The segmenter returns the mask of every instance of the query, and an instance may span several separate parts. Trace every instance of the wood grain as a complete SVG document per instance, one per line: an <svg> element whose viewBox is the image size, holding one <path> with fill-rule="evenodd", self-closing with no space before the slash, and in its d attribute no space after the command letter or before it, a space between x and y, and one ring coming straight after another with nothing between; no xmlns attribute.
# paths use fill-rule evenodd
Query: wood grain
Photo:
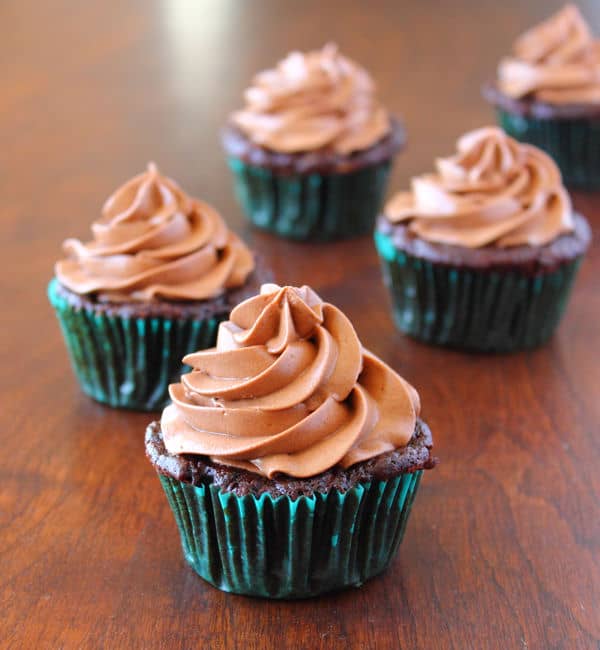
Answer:
<svg viewBox="0 0 600 650"><path fill-rule="evenodd" d="M391 188L405 188L412 174L430 169L434 156L449 152L459 133L493 120L477 90L517 32L560 5L560 0L373 2L190 1L100 2L5 0L0 4L2 46L0 111L3 295L0 495L0 648L327 648L597 650L600 642L600 248L596 240L583 266L565 320L550 345L530 353L493 357L431 349L395 332L371 239L319 246L289 243L249 229L235 204L217 133L228 111L237 106L249 76L293 47L308 48L333 40L372 71L388 106L405 118L411 144L395 166ZM361 588L306 602L268 602L223 594L206 585L184 564L172 516L142 446L148 415L107 410L80 394L44 291L65 236L86 236L105 196L152 159L192 193L214 203L238 231L270 261L281 283L307 283L348 313L364 343L417 386L443 462L426 476L400 553L389 572ZM600 196L576 194L574 204L600 228ZM580 4L600 33L600 4L592 0Z"/></svg>

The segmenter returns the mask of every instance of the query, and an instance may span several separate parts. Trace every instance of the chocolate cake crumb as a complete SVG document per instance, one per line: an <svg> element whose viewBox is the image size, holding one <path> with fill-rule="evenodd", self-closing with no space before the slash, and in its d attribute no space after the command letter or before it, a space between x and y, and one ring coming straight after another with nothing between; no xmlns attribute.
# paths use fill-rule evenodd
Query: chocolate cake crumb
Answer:
<svg viewBox="0 0 600 650"><path fill-rule="evenodd" d="M159 473L196 486L212 484L237 496L269 494L274 497L285 496L295 499L301 496L311 496L316 493L326 493L332 490L344 492L358 484L376 480L386 480L404 473L412 473L422 469L431 469L439 462L430 454L433 444L430 430L422 420L418 419L411 439L404 448L385 453L354 465L347 469L336 466L313 477L297 478L281 474L271 479L245 470L229 467L212 462L208 457L190 454L173 455L166 450L159 421L152 422L147 428L145 436L146 455Z"/></svg>
<svg viewBox="0 0 600 650"><path fill-rule="evenodd" d="M211 299L194 301L188 300L182 300L178 301L159 298L153 301L107 302L99 301L94 294L85 295L77 294L58 282L56 288L57 294L64 298L75 309L84 309L99 314L137 318L160 317L178 319L190 319L203 320L218 316L228 315L234 307L244 300L259 293L261 284L273 281L273 275L261 258L255 256L256 267L241 287L225 290L221 295Z"/></svg>
<svg viewBox="0 0 600 650"><path fill-rule="evenodd" d="M585 253L591 241L591 229L585 218L578 214L574 214L574 231L560 236L543 246L535 246L523 245L504 248L489 246L472 249L460 246L429 242L411 233L406 222L392 223L383 215L378 218L376 229L383 234L390 237L396 249L433 263L462 268L473 268L490 271L507 272L515 271L529 275L535 275L552 272L563 263L569 262Z"/></svg>
<svg viewBox="0 0 600 650"><path fill-rule="evenodd" d="M346 155L341 154L330 148L323 148L315 151L294 153L283 153L272 151L254 143L236 127L230 124L222 130L222 140L226 153L251 165L267 168L281 174L300 174L315 173L326 174L354 172L368 166L374 165L390 159L405 144L406 136L404 129L399 120L392 118L390 132L383 138L369 148Z"/></svg>
<svg viewBox="0 0 600 650"><path fill-rule="evenodd" d="M533 97L513 98L506 95L499 88L496 82L489 81L482 86L482 95L491 104L507 112L526 117L531 117L543 119L581 119L600 120L600 105L588 103L552 104L537 100Z"/></svg>

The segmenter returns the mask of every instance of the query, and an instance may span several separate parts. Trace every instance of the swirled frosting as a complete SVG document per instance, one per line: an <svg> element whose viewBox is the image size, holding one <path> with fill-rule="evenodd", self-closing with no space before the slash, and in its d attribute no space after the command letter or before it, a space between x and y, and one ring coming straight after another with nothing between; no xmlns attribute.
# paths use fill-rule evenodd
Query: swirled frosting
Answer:
<svg viewBox="0 0 600 650"><path fill-rule="evenodd" d="M362 347L351 323L339 309L323 301L309 288L280 287L270 284L262 286L260 294L238 305L231 313L230 320L221 324L216 348L188 355L183 361L194 369L169 389L172 402L163 412L161 424L166 449L173 454L188 453L208 456L215 462L248 470L269 477L279 473L297 477L313 476L336 465L346 468L360 461L405 446L413 434L420 401L415 390L389 367Z"/></svg>
<svg viewBox="0 0 600 650"><path fill-rule="evenodd" d="M201 300L215 297L226 289L241 286L254 268L253 256L243 242L228 229L218 212L208 204L188 197L175 182L161 175L154 164L150 164L147 171L130 180L116 191L103 206L101 218L92 224L93 241L84 243L76 239L68 239L62 245L69 258L57 262L55 269L58 280L69 289L79 294L97 294L99 301L148 301L158 298L177 300Z"/></svg>
<svg viewBox="0 0 600 650"><path fill-rule="evenodd" d="M527 31L517 39L511 56L501 61L498 71L498 84L501 91L512 98L532 97L540 101L552 104L600 104L600 41L594 39L586 22L576 6L569 4L541 24Z"/></svg>
<svg viewBox="0 0 600 650"><path fill-rule="evenodd" d="M233 114L231 120L254 143L277 152L290 153L311 151L327 148L341 154L347 154L368 148L390 132L390 120L387 112L378 102L373 81L366 70L339 53L336 45L328 44L322 49L306 53L292 52L274 68L260 73L254 77L252 85L245 93L246 108Z"/></svg>
<svg viewBox="0 0 600 650"><path fill-rule="evenodd" d="M412 179L412 191L397 193L385 207L384 214L392 223L407 222L409 230L415 235L431 242L474 248L489 246L507 247L520 245L543 246L562 234L573 230L573 217L570 198L562 184L560 173L555 163L547 154L535 147L517 142L497 127L486 127L466 134L458 140L456 155L436 160L437 172Z"/></svg>

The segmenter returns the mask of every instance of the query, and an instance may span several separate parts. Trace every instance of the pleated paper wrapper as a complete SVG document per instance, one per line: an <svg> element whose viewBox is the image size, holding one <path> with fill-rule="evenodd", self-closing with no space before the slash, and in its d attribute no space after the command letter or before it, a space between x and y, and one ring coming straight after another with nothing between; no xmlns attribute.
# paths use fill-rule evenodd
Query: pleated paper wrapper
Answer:
<svg viewBox="0 0 600 650"><path fill-rule="evenodd" d="M394 318L398 328L403 332L427 343L484 352L508 352L537 347L550 338L561 320L581 258L563 263L551 272L529 275L515 271L500 272L437 264L396 249L389 236L376 231L375 242L380 257L384 281L390 292Z"/></svg>
<svg viewBox="0 0 600 650"><path fill-rule="evenodd" d="M239 496L210 484L196 486L159 474L160 479L177 522L185 559L202 578L219 589L245 595L287 599L312 597L330 591L351 586L357 587L387 568L401 542L422 473L420 469L388 480L379 480L357 485L345 492L331 491L293 499L287 496L274 497L269 494Z"/></svg>
<svg viewBox="0 0 600 650"><path fill-rule="evenodd" d="M111 406L137 410L152 411L159 410L169 402L168 385L179 380L182 373L190 370L180 362L186 354L215 345L218 325L226 316L202 320L188 318L134 317L111 315L90 309L74 307L57 289L57 280L53 278L48 287L49 299L57 315L75 374L83 391L93 399Z"/></svg>
<svg viewBox="0 0 600 650"><path fill-rule="evenodd" d="M371 233L385 194L391 164L389 160L353 172L332 174L283 174L264 167L250 165L237 158L229 157L228 162L233 175L236 195L246 216L255 226L284 237L299 240L326 241L349 238Z"/></svg>

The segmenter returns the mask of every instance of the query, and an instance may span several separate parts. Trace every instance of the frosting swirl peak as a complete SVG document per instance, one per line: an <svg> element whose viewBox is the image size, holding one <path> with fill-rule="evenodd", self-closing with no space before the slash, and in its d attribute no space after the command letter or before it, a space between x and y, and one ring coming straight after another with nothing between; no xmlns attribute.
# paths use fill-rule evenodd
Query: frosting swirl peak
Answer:
<svg viewBox="0 0 600 650"><path fill-rule="evenodd" d="M521 35L514 44L512 55L501 62L498 69L498 84L501 91L510 97L519 98L530 96L540 101L552 104L600 104L600 41L594 39L585 20L576 6L568 4L550 18Z"/></svg>
<svg viewBox="0 0 600 650"><path fill-rule="evenodd" d="M292 52L273 69L261 72L254 77L252 85L245 93L246 107L232 114L232 123L255 143L277 152L294 153L329 148L340 154L347 154L368 148L390 132L390 120L387 112L378 102L373 81L365 69L339 53L336 45L328 44L320 50L304 53Z"/></svg>
<svg viewBox="0 0 600 650"><path fill-rule="evenodd" d="M154 164L150 163L146 172L134 177L115 192L104 204L101 218L92 224L93 241L84 243L76 239L67 239L62 246L69 257L56 263L55 271L58 280L69 289L80 294L96 293L100 301L148 301L158 297L176 300L200 300L215 297L226 289L241 286L254 268L253 257L243 242L227 228L220 215L208 204L188 197L175 182L161 175Z"/></svg>
<svg viewBox="0 0 600 650"><path fill-rule="evenodd" d="M467 133L458 140L456 155L436 160L437 172L412 179L412 191L397 193L385 207L384 213L391 222L407 222L409 230L415 235L431 242L475 248L491 245L501 247L522 245L543 246L562 234L573 230L573 219L570 199L562 184L560 172L552 159L538 148L518 142L496 127L486 127Z"/></svg>
<svg viewBox="0 0 600 650"><path fill-rule="evenodd" d="M209 456L215 462L244 469L269 477L279 473L302 478L315 475L338 464L344 468L377 455L406 445L413 433L419 408L417 392L389 367L362 347L350 322L340 310L322 300L309 288L281 287L263 284L260 294L238 305L232 312L229 321L221 323L216 348L188 355L183 361L194 368L169 390L173 403L163 411L161 426L167 451L174 454L187 453Z"/></svg>

